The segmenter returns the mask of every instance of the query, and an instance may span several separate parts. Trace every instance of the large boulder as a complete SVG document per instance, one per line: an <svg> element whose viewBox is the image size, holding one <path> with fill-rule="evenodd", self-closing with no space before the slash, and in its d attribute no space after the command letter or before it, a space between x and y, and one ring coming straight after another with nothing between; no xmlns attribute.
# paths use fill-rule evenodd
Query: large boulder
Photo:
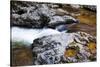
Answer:
<svg viewBox="0 0 100 67"><path fill-rule="evenodd" d="M82 32L78 32L74 33L65 33L53 35L41 37L42 38L38 38L34 40L32 46L31 45L33 52L33 59L34 57L33 63L36 64L53 64L64 63L79 62L95 61L96 61L96 42L95 37L92 36L86 33Z"/></svg>
<svg viewBox="0 0 100 67"><path fill-rule="evenodd" d="M51 27L51 28L54 27L54 29L57 25L62 24L67 24L71 23L69 24L75 23L78 21L74 18L70 16L66 15L67 14L66 11L65 11L62 9L58 10L60 9L53 9L53 5L55 6L55 4L50 5L52 4L48 4L41 3L31 2L27 2L23 1L25 2L19 1L11 1L11 27L14 26L25 27L32 28L36 28ZM64 15L62 16L58 15L61 14L60 13ZM56 11L59 10L59 12ZM60 14L57 14L58 13Z"/></svg>

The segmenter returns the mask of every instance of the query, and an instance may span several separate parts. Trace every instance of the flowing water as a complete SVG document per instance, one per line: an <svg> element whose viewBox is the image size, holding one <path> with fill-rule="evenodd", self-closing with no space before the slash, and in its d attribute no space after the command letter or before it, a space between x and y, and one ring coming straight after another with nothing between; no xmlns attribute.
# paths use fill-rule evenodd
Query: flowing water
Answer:
<svg viewBox="0 0 100 67"><path fill-rule="evenodd" d="M92 40L94 40L96 39L88 34L91 34L91 32L94 36L96 33L96 14L87 10L79 9L82 7L79 5L63 5L63 7L62 7L59 5L58 4L56 8L51 8L56 6L52 4L41 4L24 2L20 3L13 3L12 1L11 20L11 25L12 23L11 30L11 40L16 45L14 49L13 47L12 54L14 55L13 58L14 59L12 63L14 66L14 64L17 65L17 64L22 65L29 64L29 65L34 63L35 64L41 64L41 63L45 64L45 62L48 64L62 63L63 61L72 62L79 62L90 61L89 57L93 57L91 58L94 59L95 59L96 53L95 43L92 43L92 48L95 48L92 55L89 56L89 50L87 53L87 49L84 48L88 48L88 43L86 42L90 42L89 39ZM73 57L71 57L69 52L67 51L70 50L72 51ZM76 55L74 56L75 52L76 53L78 57L79 54L79 56L77 60ZM71 33L64 33L67 31L71 31ZM25 46L31 46L31 49L27 47ZM72 50L73 52L72 47L74 49L75 49L73 54ZM37 56L35 59L35 55L34 52L35 52ZM80 53L78 53L76 51L77 49ZM75 23L77 22L77 19L79 23ZM87 44L87 46L85 45L84 47L84 44ZM20 27L23 26L24 26L24 28ZM40 38L39 40L36 38ZM17 45L16 44L16 42L18 42ZM91 46L91 42L89 45ZM14 46L12 43L12 47ZM46 37L47 35L49 37ZM39 42L38 44L36 43ZM69 57L71 58L66 58ZM34 62L33 60L34 57ZM43 37L44 35L45 37ZM96 41L92 41L94 42ZM65 52L66 50L66 54ZM24 59L24 63L23 61ZM50 6L51 5L53 6ZM70 20L72 21L69 21ZM27 28L28 27L30 28ZM40 29L37 29L38 28ZM54 29L51 29L52 28ZM57 35L54 35L55 34ZM52 36L49 36L50 35ZM42 37L44 38L41 38ZM35 40L36 39L38 40ZM19 46L20 45L22 46Z"/></svg>
<svg viewBox="0 0 100 67"><path fill-rule="evenodd" d="M60 32L59 31L48 28L38 29L33 29L21 28L17 27L13 27L11 28L12 32L12 36L11 37L12 41L17 41L18 42L22 41L30 44L33 43L33 40L40 37L54 34L60 34Z"/></svg>

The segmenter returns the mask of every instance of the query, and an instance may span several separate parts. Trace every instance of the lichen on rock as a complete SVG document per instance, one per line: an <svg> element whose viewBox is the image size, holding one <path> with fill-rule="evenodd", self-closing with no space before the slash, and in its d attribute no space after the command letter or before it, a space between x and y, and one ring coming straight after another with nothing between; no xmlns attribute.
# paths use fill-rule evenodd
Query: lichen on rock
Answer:
<svg viewBox="0 0 100 67"><path fill-rule="evenodd" d="M35 52L37 54L37 58L35 58L34 64L54 64L66 62L67 63L74 62L72 63L77 62L85 62L92 61L88 58L92 56L94 59L96 55L95 53L93 57L93 53L90 52L92 51L87 51L86 47L90 50L92 49L97 50L93 48L97 47L95 45L95 43L94 45L95 42L96 44L95 39L95 37L93 37L90 35L84 32L78 32L76 33L68 33L64 34L64 33L56 35L47 36L40 38L37 39L33 41L32 47L34 53ZM94 42L93 45L89 44L91 45L88 45L91 40L94 40ZM65 59L61 59L62 57L67 58ZM55 59L58 58L57 60ZM92 39L89 39L90 38Z"/></svg>

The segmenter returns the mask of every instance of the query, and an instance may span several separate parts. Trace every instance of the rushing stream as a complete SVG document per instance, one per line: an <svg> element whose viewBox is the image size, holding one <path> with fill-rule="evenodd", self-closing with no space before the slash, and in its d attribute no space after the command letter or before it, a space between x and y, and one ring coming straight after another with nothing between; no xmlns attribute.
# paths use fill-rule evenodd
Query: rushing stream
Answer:
<svg viewBox="0 0 100 67"><path fill-rule="evenodd" d="M21 28L17 27L13 27L11 28L12 32L12 36L10 37L12 37L12 41L20 41L18 42L22 41L30 44L33 43L33 40L40 37L50 35L56 34L60 34L60 32L56 30L48 28L38 29L33 29Z"/></svg>

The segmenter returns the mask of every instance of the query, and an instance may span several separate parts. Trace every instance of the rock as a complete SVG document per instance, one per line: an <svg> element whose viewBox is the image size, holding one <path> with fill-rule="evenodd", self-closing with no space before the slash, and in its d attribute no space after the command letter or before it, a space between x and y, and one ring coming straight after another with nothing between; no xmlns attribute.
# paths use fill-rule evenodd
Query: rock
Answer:
<svg viewBox="0 0 100 67"><path fill-rule="evenodd" d="M64 4L63 7L64 10L70 13L75 13L73 14L79 13L79 9L77 8L80 8L80 5L72 4Z"/></svg>
<svg viewBox="0 0 100 67"><path fill-rule="evenodd" d="M75 9L79 9L81 6L78 4L71 4L70 6Z"/></svg>
<svg viewBox="0 0 100 67"><path fill-rule="evenodd" d="M85 5L82 7L88 10L90 10L96 12L97 11L96 8L97 8L96 5Z"/></svg>
<svg viewBox="0 0 100 67"><path fill-rule="evenodd" d="M51 20L48 25L48 27L52 28L56 28L57 26L62 25L70 24L79 23L78 20L70 16L53 16L51 19Z"/></svg>
<svg viewBox="0 0 100 67"><path fill-rule="evenodd" d="M49 20L48 16L47 17L45 13L49 12L47 10L49 8L46 7L45 9L44 4L39 4L41 5L33 3L32 3L29 5L28 3L30 2L13 1L11 3L12 6L11 7L12 10L10 11L12 12L11 15L11 25L14 26L26 27L31 28L41 28L47 24L50 20ZM16 10L13 8L18 7L21 9L16 9ZM24 5L25 6L22 5L23 3ZM32 4L33 4L35 5L30 5ZM49 16L50 13L48 13ZM43 9L44 7L44 11ZM28 5L30 6L27 6ZM17 15L14 15L15 14Z"/></svg>
<svg viewBox="0 0 100 67"><path fill-rule="evenodd" d="M71 28L71 27L75 27L74 26L78 24L76 23L72 23L74 24L65 24L56 26L56 30L57 30L61 32L65 32L63 31L67 32L71 31L68 29L71 29L72 33L73 31ZM75 31L77 30L74 30L74 32Z"/></svg>
<svg viewBox="0 0 100 67"><path fill-rule="evenodd" d="M14 26L24 27L29 28L41 28L50 26L54 25L54 27L57 25L59 25L59 22L61 24L76 23L77 20L74 18L70 16L66 15L68 13L62 9L57 9L59 10L57 13L57 10L52 8L52 6L50 7L51 4L47 4L41 3L30 2L32 3L28 2L15 1L11 1L11 27ZM64 14L62 15L62 17L60 13ZM52 4L53 5L55 6L55 4ZM58 13L60 14L57 14ZM70 20L72 21L69 21Z"/></svg>
<svg viewBox="0 0 100 67"><path fill-rule="evenodd" d="M70 35L68 34L60 34L56 35L52 35L45 37L45 36L41 38L39 38L35 40L34 41L32 45L33 53L37 54L37 56L36 60L33 61L35 61L34 64L38 63L39 64L52 64L59 63L61 59L59 58L63 55L66 45L67 47L66 42L67 44L67 39L71 37L67 35Z"/></svg>
<svg viewBox="0 0 100 67"><path fill-rule="evenodd" d="M50 4L50 7L53 8L59 8L59 5L53 4L55 5Z"/></svg>
<svg viewBox="0 0 100 67"><path fill-rule="evenodd" d="M59 8L54 10L56 10L56 15L63 16L67 14L68 16L69 13L63 9Z"/></svg>
<svg viewBox="0 0 100 67"><path fill-rule="evenodd" d="M92 46L88 45L89 41L90 42L96 43L95 37L92 36L86 33L82 32L77 32L75 33L65 33L53 35L41 37L42 38L38 38L33 41L32 48L34 54L35 52L36 56L34 58L34 62L32 63L37 64L55 64L64 63L79 62L85 62L90 61L92 60L88 58L90 57L95 58L96 56L96 54L94 54L95 49L94 50L95 47L96 44L95 44ZM90 49L94 49L92 54ZM87 51L90 50L90 52ZM89 46L91 47L88 47Z"/></svg>

